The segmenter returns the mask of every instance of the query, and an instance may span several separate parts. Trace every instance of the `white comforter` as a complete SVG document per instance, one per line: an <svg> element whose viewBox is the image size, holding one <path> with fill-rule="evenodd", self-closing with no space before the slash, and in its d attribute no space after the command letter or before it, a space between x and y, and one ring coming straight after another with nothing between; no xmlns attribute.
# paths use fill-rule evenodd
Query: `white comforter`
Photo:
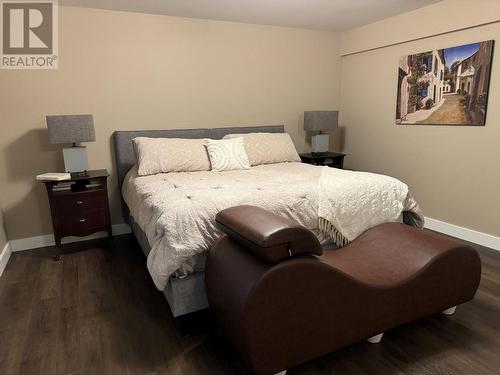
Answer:
<svg viewBox="0 0 500 375"><path fill-rule="evenodd" d="M134 219L146 235L151 248L147 261L147 266L158 289L163 290L170 276L196 254L206 251L221 233L215 225L215 215L222 209L241 204L249 204L259 206L286 217L293 219L314 232L323 244L331 242L318 231L318 182L322 168L302 163L280 163L253 167L248 170L216 172L193 172L169 173L138 177L136 167L128 173L123 184L123 196Z"/></svg>
<svg viewBox="0 0 500 375"><path fill-rule="evenodd" d="M148 268L155 284L160 290L164 289L170 276L176 272L197 254L205 252L221 233L215 225L215 216L220 210L233 206L244 204L256 205L294 220L312 231L323 245L333 241L318 230L319 184L322 167L301 163L281 163L257 166L247 170L215 172L192 172L170 173L139 177L135 167L128 173L123 184L123 196L134 219L146 235L151 248L147 261ZM406 202L409 206L404 209L418 213L418 205L411 199Z"/></svg>

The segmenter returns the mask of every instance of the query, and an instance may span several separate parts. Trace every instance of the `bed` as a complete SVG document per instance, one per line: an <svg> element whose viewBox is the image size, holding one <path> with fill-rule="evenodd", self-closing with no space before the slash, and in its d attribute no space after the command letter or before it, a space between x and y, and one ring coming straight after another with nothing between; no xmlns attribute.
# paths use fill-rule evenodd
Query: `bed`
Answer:
<svg viewBox="0 0 500 375"><path fill-rule="evenodd" d="M118 131L114 133L114 141L118 178L123 200L123 213L147 258L147 267L157 288L163 292L175 317L194 312L208 307L204 278L205 262L208 251L221 234L215 222L215 215L220 211L233 206L246 205L257 206L293 220L313 232L325 249L334 248L332 237L338 243L337 236L332 236L321 227L320 214L322 183L325 174L334 174L327 190L333 192L342 191L342 174L352 175L360 172L349 172L292 161L253 166L249 169L216 172L207 170L191 172L174 172L139 175L132 139L139 137L158 138L203 138L220 139L229 134L258 133L284 133L284 125L268 126L152 131ZM405 208L411 207L418 214L418 209L410 193L406 194ZM357 200L343 197L333 199L337 202L352 202ZM154 149L154 160L174 160L170 157L159 159ZM394 216L391 221L404 219L404 209L402 217ZM193 154L190 152L184 160L191 160ZM362 196L369 191L359 187ZM272 143L267 149L274 149L277 143ZM380 188L379 192L387 192L391 189ZM349 227L354 226L354 221L349 219ZM365 216L357 214L356 221ZM296 158L284 160L299 160L295 151ZM179 141L175 141L175 146L180 145ZM359 179L353 183L359 185ZM348 190L357 190L351 186Z"/></svg>
<svg viewBox="0 0 500 375"><path fill-rule="evenodd" d="M284 125L270 125L268 126L235 127L188 129L156 130L132 131L116 131L113 135L114 152L119 188L122 193L122 210L124 219L130 226L133 233L146 256L151 252L151 246L145 232L138 223L136 218L130 214L130 210L123 196L123 191L127 191L127 187L123 188L127 175L137 162L133 146L132 140L137 137L164 138L202 138L221 139L228 134L238 134L263 132L270 133L284 133ZM206 255L206 249L201 249L198 253L183 264L179 271L172 274L162 290L170 306L172 313L176 317L207 308L208 304L204 284L204 267ZM202 174L204 172L193 172ZM129 191L130 195L134 193Z"/></svg>

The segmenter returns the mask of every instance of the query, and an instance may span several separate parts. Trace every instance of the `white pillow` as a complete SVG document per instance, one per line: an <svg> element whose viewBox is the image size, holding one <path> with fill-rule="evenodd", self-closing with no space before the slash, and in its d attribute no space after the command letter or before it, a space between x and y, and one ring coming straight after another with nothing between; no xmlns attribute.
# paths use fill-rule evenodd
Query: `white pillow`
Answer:
<svg viewBox="0 0 500 375"><path fill-rule="evenodd" d="M222 139L231 139L243 136L245 149L249 160L252 166L263 164L268 164L284 162L300 162L300 158L288 133L249 133L245 134L228 134Z"/></svg>
<svg viewBox="0 0 500 375"><path fill-rule="evenodd" d="M210 162L206 148L207 139L160 138L137 137L133 139L136 155L138 167L138 174L142 176L160 173L175 172L202 171L210 171Z"/></svg>
<svg viewBox="0 0 500 375"><path fill-rule="evenodd" d="M213 171L235 170L248 169L251 167L244 147L243 138L239 136L239 138L220 140L208 140L206 148L207 146L208 153Z"/></svg>

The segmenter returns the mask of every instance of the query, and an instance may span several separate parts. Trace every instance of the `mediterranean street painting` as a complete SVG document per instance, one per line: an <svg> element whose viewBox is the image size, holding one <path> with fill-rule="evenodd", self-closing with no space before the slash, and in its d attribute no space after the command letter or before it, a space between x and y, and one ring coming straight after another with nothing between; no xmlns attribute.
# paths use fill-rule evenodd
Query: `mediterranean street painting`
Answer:
<svg viewBox="0 0 500 375"><path fill-rule="evenodd" d="M400 58L398 73L398 88L396 110L396 123L403 125L458 125L481 126L485 125L494 42L491 40L405 56Z"/></svg>

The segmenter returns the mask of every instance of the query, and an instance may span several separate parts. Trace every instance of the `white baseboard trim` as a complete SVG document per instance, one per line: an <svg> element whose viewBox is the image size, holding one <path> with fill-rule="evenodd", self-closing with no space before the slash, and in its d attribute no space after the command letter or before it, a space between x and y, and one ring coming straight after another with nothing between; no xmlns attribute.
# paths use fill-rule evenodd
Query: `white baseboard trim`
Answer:
<svg viewBox="0 0 500 375"><path fill-rule="evenodd" d="M47 234L49 235L44 235L12 240L10 242L10 250L13 252L26 250L49 246L53 246L55 242L53 234ZM99 232L92 235L83 237L67 237L62 240L62 243L68 243L84 241L99 238L105 237L108 235L104 232ZM130 225L123 223L121 224L116 224L112 226L112 231L113 235L119 235L131 233Z"/></svg>
<svg viewBox="0 0 500 375"><path fill-rule="evenodd" d="M495 236L484 233L441 221L431 218L425 216L425 227L432 230L458 238L470 242L486 247L496 250L500 251L500 237Z"/></svg>
<svg viewBox="0 0 500 375"><path fill-rule="evenodd" d="M11 249L10 244L11 243L7 242L4 247L0 254L0 276L2 275L5 268L7 264L9 259L12 252Z"/></svg>
<svg viewBox="0 0 500 375"><path fill-rule="evenodd" d="M431 218L425 217L425 227L429 229L487 247L492 249L500 251L500 237L495 236L455 225ZM0 275L7 262L11 252L26 250L48 246L52 246L55 244L53 234L38 236L13 240L11 240L5 247L0 255ZM63 243L69 243L105 237L106 235L103 231L90 236L84 237L68 237L63 240ZM113 235L118 235L131 233L130 225L123 223L112 226Z"/></svg>

